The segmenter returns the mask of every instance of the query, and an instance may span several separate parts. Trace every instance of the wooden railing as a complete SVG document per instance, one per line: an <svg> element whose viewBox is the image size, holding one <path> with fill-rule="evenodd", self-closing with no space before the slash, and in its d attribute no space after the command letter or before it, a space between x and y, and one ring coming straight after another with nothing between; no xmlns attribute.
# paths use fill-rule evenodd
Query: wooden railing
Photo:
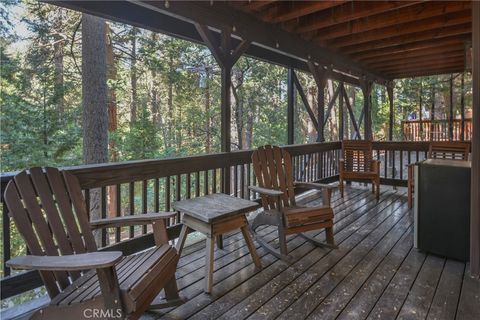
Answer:
<svg viewBox="0 0 480 320"><path fill-rule="evenodd" d="M172 202L177 200L200 196L215 192L224 192L226 184L224 184L225 170L230 170L229 188L232 195L248 199L256 199L257 195L248 190L248 186L256 183L251 164L251 150L226 153L156 160L133 161L121 163L92 165L62 168L75 174L79 179L87 199L99 195L100 215L104 217L109 213L118 216L128 214L139 214L149 211L170 211ZM341 141L288 146L284 147L293 155L294 173L296 181L315 181L332 182L338 180L338 162L341 152ZM429 142L373 142L374 156L381 161L381 183L385 185L407 186L407 165L427 158ZM7 209L2 200L3 214L3 273L5 277L1 280L2 292L2 299L42 286L40 278L36 272L26 272L10 275L10 271L4 264L11 256L11 234L14 227L9 218ZM101 250L122 250L126 255L154 245L153 237L147 228L129 228L102 231L101 239L104 246ZM169 223L168 231L171 239L178 237L180 228L179 215ZM1 176L2 191L14 173L6 173ZM90 210L90 200L86 203Z"/></svg>
<svg viewBox="0 0 480 320"><path fill-rule="evenodd" d="M449 120L434 120L433 122L429 120L411 120L402 122L403 141L447 141L450 139L449 130L450 125ZM458 141L462 140L462 122L459 118L452 120L452 141ZM472 129L472 123L471 119L465 119L463 127L464 129L463 136L463 140L471 141Z"/></svg>
<svg viewBox="0 0 480 320"><path fill-rule="evenodd" d="M91 215L95 209L99 217L118 216L156 211L170 211L172 202L182 199L186 199L216 192L224 192L228 187L231 195L254 200L257 196L248 189L248 185L255 185L256 181L251 164L251 150L226 153L156 160L131 161L120 163L90 165L62 168L76 175L85 193L88 211ZM285 147L293 157L295 179L299 181L336 181L338 173L337 166L341 146L340 142L330 142L301 145L293 145ZM4 263L11 258L12 246L11 236L14 226L8 215L8 210L2 199L3 215L3 242L2 269L4 277L1 281L2 289L2 299L24 292L42 285L40 278L36 272L27 272L11 275L9 268ZM137 228L128 227L123 229L102 230L101 237L102 250L121 250L126 254L133 253L154 245L153 235L144 227ZM169 222L168 232L171 239L178 237L180 226L180 214ZM1 175L2 195L5 186L16 173L5 173ZM225 182L224 176L230 176L230 181ZM229 170L230 174L226 175L224 170Z"/></svg>

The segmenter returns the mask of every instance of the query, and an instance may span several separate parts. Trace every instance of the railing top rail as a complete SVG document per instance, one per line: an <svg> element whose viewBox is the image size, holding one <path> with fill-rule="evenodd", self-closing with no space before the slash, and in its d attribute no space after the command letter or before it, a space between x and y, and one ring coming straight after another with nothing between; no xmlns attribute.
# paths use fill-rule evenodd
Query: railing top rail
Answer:
<svg viewBox="0 0 480 320"><path fill-rule="evenodd" d="M189 156L160 159L129 161L114 163L108 163L84 165L60 168L62 170L67 170L77 176L83 188L95 188L129 182L171 176L232 166L250 163L251 159L252 150L242 150L225 153L218 153L205 155ZM316 143L283 146L293 156L323 151L333 150L341 148L341 142L326 142L322 143ZM8 172L0 174L0 179L2 187L15 176L16 172Z"/></svg>
<svg viewBox="0 0 480 320"><path fill-rule="evenodd" d="M418 119L410 120L403 120L400 122L405 123L421 123L419 122L426 123L430 123L431 121L431 120L427 118L428 119L421 119L423 120ZM436 122L438 123L443 122L448 123L449 121L449 119L437 119L433 120L434 124ZM461 119L456 118L451 121L455 122L460 122L463 120ZM466 122L470 122L473 120L470 118L465 118L464 121Z"/></svg>

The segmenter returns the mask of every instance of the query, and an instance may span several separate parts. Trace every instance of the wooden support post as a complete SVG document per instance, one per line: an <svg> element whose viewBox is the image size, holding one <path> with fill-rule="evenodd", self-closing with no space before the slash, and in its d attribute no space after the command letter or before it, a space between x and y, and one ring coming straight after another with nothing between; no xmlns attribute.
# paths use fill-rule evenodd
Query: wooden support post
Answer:
<svg viewBox="0 0 480 320"><path fill-rule="evenodd" d="M453 73L450 77L449 82L449 108L448 127L448 131L449 141L452 141L453 139L453 116L454 118L453 111Z"/></svg>
<svg viewBox="0 0 480 320"><path fill-rule="evenodd" d="M210 50L215 59L221 68L221 152L231 152L231 71L233 66L250 45L250 41L244 40L239 43L237 47L233 48L231 41L231 30L225 29L221 31L221 43L218 42L206 25L199 24L195 24L197 31ZM230 194L230 168L228 167L223 169L222 180L222 192Z"/></svg>
<svg viewBox="0 0 480 320"><path fill-rule="evenodd" d="M419 100L419 128L420 138L422 142L424 138L423 133L423 92L423 84L421 81L420 85Z"/></svg>
<svg viewBox="0 0 480 320"><path fill-rule="evenodd" d="M347 94L345 88L343 88L343 94L344 100L348 110L350 117L351 120L355 131L356 137L358 137L358 139L361 139L360 130L359 132L359 127L356 121L355 116ZM352 135L353 137L353 132Z"/></svg>
<svg viewBox="0 0 480 320"><path fill-rule="evenodd" d="M472 166L471 173L471 209L470 232L471 239L470 242L470 273L475 276L480 276L480 186L480 2L474 1L472 4L472 69L472 88L473 92L472 97L472 135L471 144L472 148L471 157Z"/></svg>
<svg viewBox="0 0 480 320"><path fill-rule="evenodd" d="M434 132L435 128L434 124L435 116L435 83L434 85L433 83L431 91L432 90L431 96L432 94L431 101L430 121L430 141L433 141L434 137Z"/></svg>
<svg viewBox="0 0 480 320"><path fill-rule="evenodd" d="M465 96L464 77L464 73L462 73L461 78L461 94L460 109L461 121L461 125L460 140L463 141L465 140Z"/></svg>
<svg viewBox="0 0 480 320"><path fill-rule="evenodd" d="M389 130L388 137L389 141L392 141L393 139L394 116L394 99L393 92L394 84L395 83L391 82L387 85L387 93L389 101Z"/></svg>
<svg viewBox="0 0 480 320"><path fill-rule="evenodd" d="M363 80L362 78L361 83L361 87L364 98L364 135L366 140L371 140L373 139L372 130L372 126L371 103L371 93L373 86L373 82L370 80Z"/></svg>
<svg viewBox="0 0 480 320"><path fill-rule="evenodd" d="M317 117L318 121L317 132L317 142L325 142L324 130L325 124L324 126L325 120L325 87L327 79L327 70L322 67L324 66L317 66L311 61L307 62L310 71L312 74L314 79L317 86L317 97L318 113Z"/></svg>
<svg viewBox="0 0 480 320"><path fill-rule="evenodd" d="M344 85L342 81L341 83L340 81L338 90L341 92L339 96L338 105L338 127L339 125L338 132L338 136L339 140L343 140L344 138L344 112L343 103L344 99L343 96Z"/></svg>
<svg viewBox="0 0 480 320"><path fill-rule="evenodd" d="M294 71L293 67L288 69L287 88L287 133L287 144L294 144L294 109L295 97Z"/></svg>

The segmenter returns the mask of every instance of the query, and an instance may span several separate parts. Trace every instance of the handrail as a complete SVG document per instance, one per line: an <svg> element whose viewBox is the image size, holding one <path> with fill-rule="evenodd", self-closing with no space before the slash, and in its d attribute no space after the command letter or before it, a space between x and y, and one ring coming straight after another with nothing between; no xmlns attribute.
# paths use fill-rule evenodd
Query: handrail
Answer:
<svg viewBox="0 0 480 320"><path fill-rule="evenodd" d="M60 168L72 173L78 178L87 200L88 209L90 196L94 190L100 190L101 212L102 217L106 216L111 206L116 216L122 215L122 206L127 208L129 213L140 214L151 209L158 211L170 211L172 201L215 192L223 192L223 170L230 170L230 179L231 193L239 197L253 199L256 195L248 189L248 185L256 183L251 166L251 149L226 153L170 158L75 166ZM328 142L283 146L292 156L294 164L294 172L296 180L309 181L336 179L337 171L336 164L341 146L341 142ZM102 250L122 250L126 254L144 249L154 244L153 236L144 227L138 235L137 229L130 228L126 235L118 227L115 234L102 233L102 244L114 243ZM3 278L1 282L3 299L40 286L41 282L37 272L27 272ZM10 234L8 213L4 204L3 208L4 242L3 263L10 258ZM179 229L179 214L176 219L172 220L168 228L170 239L178 237ZM16 172L9 172L0 174L2 190L11 179L15 176ZM108 196L112 190L116 200L112 201ZM10 269L4 268L7 276Z"/></svg>

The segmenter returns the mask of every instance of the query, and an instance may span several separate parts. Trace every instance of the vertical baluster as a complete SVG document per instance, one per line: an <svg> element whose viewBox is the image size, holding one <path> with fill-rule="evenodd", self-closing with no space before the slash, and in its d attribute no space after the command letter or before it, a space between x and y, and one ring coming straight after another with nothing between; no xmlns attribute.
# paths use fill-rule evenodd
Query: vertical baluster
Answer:
<svg viewBox="0 0 480 320"><path fill-rule="evenodd" d="M198 197L200 196L200 172L197 171L195 174L195 196Z"/></svg>
<svg viewBox="0 0 480 320"><path fill-rule="evenodd" d="M135 182L130 182L129 185L129 205L130 215L134 215L135 213ZM129 237L129 238L133 238L134 236L134 226L130 226Z"/></svg>
<svg viewBox="0 0 480 320"><path fill-rule="evenodd" d="M212 193L217 193L217 171L218 170L214 169L212 171Z"/></svg>
<svg viewBox="0 0 480 320"><path fill-rule="evenodd" d="M186 175L186 198L189 199L191 198L191 175L192 174L188 173Z"/></svg>
<svg viewBox="0 0 480 320"><path fill-rule="evenodd" d="M122 215L121 212L121 184L117 184L115 189L116 195L116 217L120 217ZM117 227L115 231L115 240L116 242L120 242L121 240L121 227Z"/></svg>
<svg viewBox="0 0 480 320"><path fill-rule="evenodd" d="M4 276L9 276L11 272L10 267L6 266L6 262L11 259L11 247L10 218L8 214L8 209L2 197L2 212L3 216L2 225L2 230L3 252L3 266Z"/></svg>
<svg viewBox="0 0 480 320"><path fill-rule="evenodd" d="M203 189L204 195L208 195L209 193L209 177L208 170L205 170L204 173L204 180L203 178L204 182Z"/></svg>
<svg viewBox="0 0 480 320"><path fill-rule="evenodd" d="M233 165L234 175L234 196L237 197L238 197L238 186L239 182L238 175L238 167L236 164L234 167Z"/></svg>
<svg viewBox="0 0 480 320"><path fill-rule="evenodd" d="M392 179L395 179L396 173L396 151L394 150L392 150Z"/></svg>
<svg viewBox="0 0 480 320"><path fill-rule="evenodd" d="M403 150L400 150L400 180L403 180L403 172L404 168L403 163Z"/></svg>
<svg viewBox="0 0 480 320"><path fill-rule="evenodd" d="M86 208L88 220L91 221L91 213L90 215L91 207L91 202L90 189L85 189L84 192Z"/></svg>
<svg viewBox="0 0 480 320"><path fill-rule="evenodd" d="M248 163L246 165L246 179L247 177L246 186L246 199L251 199L251 196L250 189L247 188L251 185L251 173L250 169L251 165L252 164Z"/></svg>
<svg viewBox="0 0 480 320"><path fill-rule="evenodd" d="M176 182L175 189L175 199L176 201L180 201L181 199L181 188L182 182L181 175L179 174L176 175L175 184ZM180 212L177 211L176 220L174 223L179 223L180 221Z"/></svg>
<svg viewBox="0 0 480 320"><path fill-rule="evenodd" d="M160 203L159 199L160 195L159 193L160 189L159 179L157 178L155 179L154 180L154 210L155 212L159 212L160 210Z"/></svg>
<svg viewBox="0 0 480 320"><path fill-rule="evenodd" d="M389 151L385 150L384 151L385 160L384 167L384 177L387 178L389 159Z"/></svg>
<svg viewBox="0 0 480 320"><path fill-rule="evenodd" d="M106 187L104 186L102 187L101 188L101 218L104 219L106 218L107 196ZM104 247L107 245L107 231L109 231L105 228L101 228L101 246Z"/></svg>
<svg viewBox="0 0 480 320"><path fill-rule="evenodd" d="M245 166L246 165L242 164L240 166L240 196L241 198L245 198Z"/></svg>
<svg viewBox="0 0 480 320"><path fill-rule="evenodd" d="M148 200L147 181L148 180L143 180L142 183L142 212L143 214L147 213L148 209L147 206ZM143 234L146 234L147 232L147 225L143 225L145 226L142 226L142 230Z"/></svg>

